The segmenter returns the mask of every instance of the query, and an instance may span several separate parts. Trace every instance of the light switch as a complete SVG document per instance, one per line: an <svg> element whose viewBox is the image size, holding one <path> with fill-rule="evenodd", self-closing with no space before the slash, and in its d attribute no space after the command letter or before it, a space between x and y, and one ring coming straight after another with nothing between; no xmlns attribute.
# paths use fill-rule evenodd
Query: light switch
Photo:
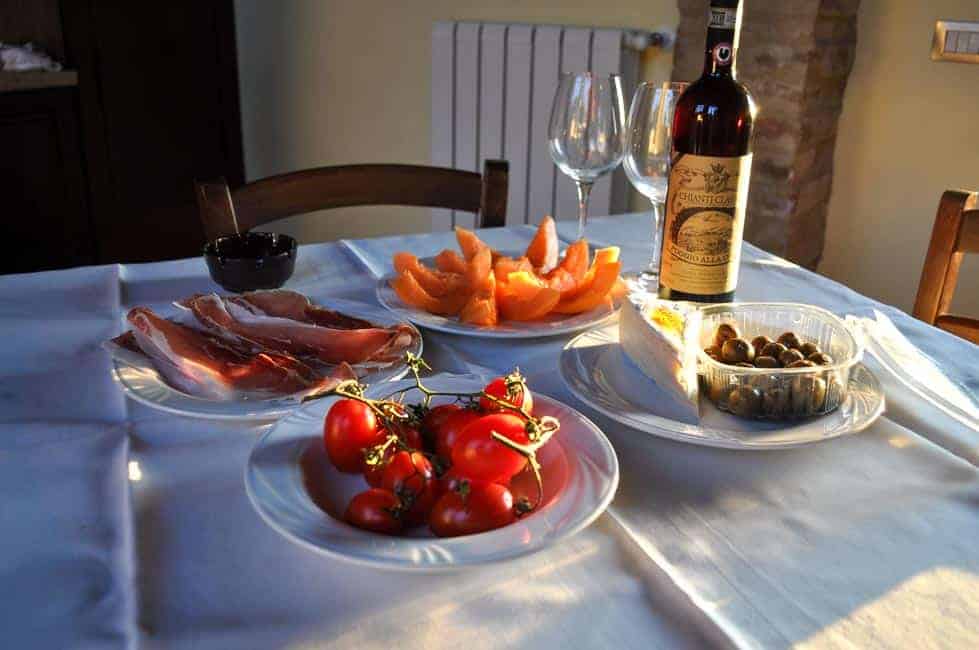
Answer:
<svg viewBox="0 0 979 650"><path fill-rule="evenodd" d="M948 61L966 63L979 63L979 22L947 21L937 21L936 23L931 54L932 60Z"/></svg>

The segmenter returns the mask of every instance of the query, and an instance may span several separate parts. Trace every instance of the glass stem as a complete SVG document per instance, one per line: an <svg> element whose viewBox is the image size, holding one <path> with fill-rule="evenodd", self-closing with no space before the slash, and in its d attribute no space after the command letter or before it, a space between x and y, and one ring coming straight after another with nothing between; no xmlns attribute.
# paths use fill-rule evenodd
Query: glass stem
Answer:
<svg viewBox="0 0 979 650"><path fill-rule="evenodd" d="M576 181L578 200L578 234L577 239L582 239L585 235L585 230L587 219L589 198L592 187L592 182Z"/></svg>

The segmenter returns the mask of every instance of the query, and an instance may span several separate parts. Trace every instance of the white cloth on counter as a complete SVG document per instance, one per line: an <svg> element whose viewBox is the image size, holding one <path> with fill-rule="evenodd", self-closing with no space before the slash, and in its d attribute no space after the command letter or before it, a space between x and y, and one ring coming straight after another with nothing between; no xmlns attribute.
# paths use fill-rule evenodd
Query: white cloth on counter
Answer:
<svg viewBox="0 0 979 650"><path fill-rule="evenodd" d="M15 45L0 43L0 70L15 71L43 70L48 71L62 71L62 65L43 52L37 49L32 42L21 45Z"/></svg>
<svg viewBox="0 0 979 650"><path fill-rule="evenodd" d="M0 520L6 535L0 547L0 582L9 594L0 622L11 647L357 648L368 647L449 648L548 647L584 648L814 647L976 647L979 603L979 474L956 445L978 445L964 430L951 441L935 434L947 428L918 395L898 393L882 375L891 405L900 399L901 424L885 418L860 435L781 452L741 452L702 448L655 438L605 419L570 397L557 374L557 357L569 336L525 341L476 339L423 331L427 360L442 371L502 371L519 364L534 389L569 402L594 419L613 441L623 468L620 489L609 514L559 548L495 567L435 575L375 571L327 558L291 544L265 525L247 502L242 479L243 463L262 426L215 423L167 415L124 399L112 381L101 341L122 331L124 311L135 305L159 307L196 292L216 290L201 259L150 264L98 267L0 278L0 330L9 344L0 349ZM808 301L838 313L872 318L877 309L968 394L979 385L979 349L787 262L745 245L738 299ZM374 303L375 276L388 272L394 250L429 256L454 243L450 232L303 246L289 287L320 299L331 296ZM640 269L648 257L648 214L590 220L593 243L621 245L626 268ZM532 227L485 230L486 241L503 251L523 248L534 233ZM566 242L575 224L558 224Z"/></svg>

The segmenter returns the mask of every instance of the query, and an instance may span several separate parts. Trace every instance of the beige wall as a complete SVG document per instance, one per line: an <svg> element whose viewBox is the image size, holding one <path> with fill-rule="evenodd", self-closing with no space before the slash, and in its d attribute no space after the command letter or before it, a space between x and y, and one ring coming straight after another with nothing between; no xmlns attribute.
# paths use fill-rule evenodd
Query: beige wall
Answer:
<svg viewBox="0 0 979 650"><path fill-rule="evenodd" d="M393 162L426 164L430 163L430 35L433 22L440 20L476 20L641 28L650 29L677 24L678 16L674 0L619 0L611 3L592 0L484 0L480 2L455 2L451 0L235 0L246 174L249 179L311 166L368 162ZM332 212L330 219L303 217L276 224L275 228L299 235L303 241L429 230L429 212L410 208L360 208ZM650 49L644 58L644 78L668 80L672 61L671 54Z"/></svg>
<svg viewBox="0 0 979 650"><path fill-rule="evenodd" d="M825 253L820 271L860 291L906 310L911 310L939 196L945 188L979 189L979 66L930 61L929 54L935 19L979 21L978 0L862 0L859 16L858 52L846 93L835 156L835 172ZM979 262L966 260L954 306L979 316Z"/></svg>

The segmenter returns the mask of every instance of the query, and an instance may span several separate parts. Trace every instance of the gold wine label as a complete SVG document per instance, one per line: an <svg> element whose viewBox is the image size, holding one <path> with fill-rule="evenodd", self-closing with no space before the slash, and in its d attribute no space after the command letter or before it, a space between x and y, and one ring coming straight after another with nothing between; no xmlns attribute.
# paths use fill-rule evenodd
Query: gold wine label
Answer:
<svg viewBox="0 0 979 650"><path fill-rule="evenodd" d="M661 284L675 291L700 295L712 295L733 291L737 284L738 272L752 155L736 157L719 157L678 154L670 173L666 209L660 280Z"/></svg>

